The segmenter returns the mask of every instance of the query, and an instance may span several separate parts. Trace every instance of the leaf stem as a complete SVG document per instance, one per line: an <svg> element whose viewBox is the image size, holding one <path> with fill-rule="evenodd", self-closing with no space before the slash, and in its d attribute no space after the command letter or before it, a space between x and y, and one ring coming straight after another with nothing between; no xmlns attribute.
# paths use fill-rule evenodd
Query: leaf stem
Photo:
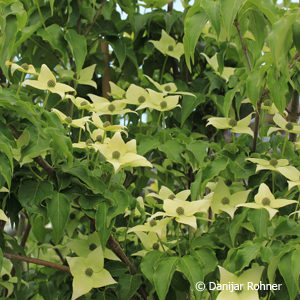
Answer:
<svg viewBox="0 0 300 300"><path fill-rule="evenodd" d="M44 111L45 108L47 104L50 93L48 92L47 92L43 105L42 110L41 108L40 117Z"/></svg>
<svg viewBox="0 0 300 300"><path fill-rule="evenodd" d="M282 156L284 156L285 151L287 142L288 140L288 133L286 132L283 145L282 152Z"/></svg>
<svg viewBox="0 0 300 300"><path fill-rule="evenodd" d="M167 62L168 56L166 55L164 60L160 75L159 83L161 84L162 83L163 75L165 71L166 64Z"/></svg>
<svg viewBox="0 0 300 300"><path fill-rule="evenodd" d="M25 75L25 73L22 73L21 77L21 81L18 87L16 94L16 96L18 96L21 88L22 87L22 83L24 79Z"/></svg>

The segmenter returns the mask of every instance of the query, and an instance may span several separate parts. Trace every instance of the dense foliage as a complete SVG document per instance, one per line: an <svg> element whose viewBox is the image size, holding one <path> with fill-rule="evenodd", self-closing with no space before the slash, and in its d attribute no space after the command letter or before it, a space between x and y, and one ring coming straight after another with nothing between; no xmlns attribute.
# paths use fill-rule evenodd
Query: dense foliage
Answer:
<svg viewBox="0 0 300 300"><path fill-rule="evenodd" d="M195 0L191 6L188 0L181 1L185 11L176 11L173 1L161 0L60 0L2 0L0 6L0 297L14 299L125 299L299 299L300 251L299 201L300 197L300 126L298 122L300 79L300 10L297 3L266 0ZM243 288L232 291L209 288L210 283L230 283L274 284L280 288L253 290ZM207 286L201 291L201 281Z"/></svg>

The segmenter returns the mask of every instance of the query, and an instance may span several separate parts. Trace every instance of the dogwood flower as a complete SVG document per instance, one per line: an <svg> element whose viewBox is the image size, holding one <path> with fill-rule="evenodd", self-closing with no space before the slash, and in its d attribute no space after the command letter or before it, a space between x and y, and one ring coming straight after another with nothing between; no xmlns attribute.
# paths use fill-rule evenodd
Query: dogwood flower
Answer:
<svg viewBox="0 0 300 300"><path fill-rule="evenodd" d="M106 98L91 94L88 94L93 103L93 111L99 114L100 115L109 115L126 114L124 113L133 112L129 109L125 109L126 105L125 101L120 100L110 101L106 99Z"/></svg>
<svg viewBox="0 0 300 300"><path fill-rule="evenodd" d="M127 136L127 132L124 130L125 126L119 125L112 125L109 121L103 122L102 121L98 114L94 112L92 115L92 122L90 122L98 128L105 131L116 132L124 132Z"/></svg>
<svg viewBox="0 0 300 300"><path fill-rule="evenodd" d="M63 98L65 97L65 93L70 92L75 92L74 88L68 85L56 82L56 78L47 66L47 65L43 64L41 68L41 70L37 80L25 80L23 83L24 85L28 85L38 89L51 91L49 92L54 93L55 93L60 95L62 99Z"/></svg>
<svg viewBox="0 0 300 300"><path fill-rule="evenodd" d="M8 221L8 219L3 210L1 208L0 211L0 220L6 222Z"/></svg>
<svg viewBox="0 0 300 300"><path fill-rule="evenodd" d="M150 40L154 45L157 50L158 50L165 55L167 55L175 58L180 61L180 57L184 54L184 48L182 43L176 43L176 41L169 35L163 30L162 29L161 39L158 41Z"/></svg>
<svg viewBox="0 0 300 300"><path fill-rule="evenodd" d="M150 89L147 89L149 93L149 101L143 103L135 110L139 110L145 108L149 108L154 109L160 111L168 111L181 106L178 104L179 98L179 96L168 96L164 97L164 95L165 94L156 92Z"/></svg>
<svg viewBox="0 0 300 300"><path fill-rule="evenodd" d="M278 171L284 176L289 179L288 182L288 188L289 190L295 186L296 186L300 187L300 171L293 166L288 166L284 168L282 168Z"/></svg>
<svg viewBox="0 0 300 300"><path fill-rule="evenodd" d="M89 111L93 108L92 103L91 103L87 100L81 97L75 97L72 95L66 95L65 99L66 98L69 98L76 107L80 110L84 109Z"/></svg>
<svg viewBox="0 0 300 300"><path fill-rule="evenodd" d="M15 285L18 281L18 278L11 275L11 273L12 265L10 261L6 259L3 259L2 263L2 267L0 273L0 286L1 286L8 290L7 291L6 297L8 297L13 293ZM23 280L20 281L23 282Z"/></svg>
<svg viewBox="0 0 300 300"><path fill-rule="evenodd" d="M259 284L260 280L264 267L262 266L256 266L246 270L240 275L238 276L234 274L229 272L223 267L219 266L220 278L220 284L223 286L234 287L234 289L226 288L222 289L216 300L259 300L258 291L248 286L249 281L254 285Z"/></svg>
<svg viewBox="0 0 300 300"><path fill-rule="evenodd" d="M222 211L226 212L228 214L233 218L238 205L247 201L248 196L250 192L250 190L236 192L236 193L231 194L229 189L224 182L223 179L219 179L218 183L214 191L212 198L211 208L214 214L218 214Z"/></svg>
<svg viewBox="0 0 300 300"><path fill-rule="evenodd" d="M110 92L109 95L115 99L120 99L124 98L125 94L125 90L124 90L111 81L109 81L110 88Z"/></svg>
<svg viewBox="0 0 300 300"><path fill-rule="evenodd" d="M270 127L267 134L268 136L272 133L276 131L283 130L289 133L291 133L300 134L300 126L296 123L289 122L284 119L279 113L276 113L273 118L273 120L277 126L279 126L279 128L277 127Z"/></svg>
<svg viewBox="0 0 300 300"><path fill-rule="evenodd" d="M149 99L150 97L148 91L134 84L131 84L127 90L125 99L123 99L124 103L136 105L138 105L138 106L148 101L150 101Z"/></svg>
<svg viewBox="0 0 300 300"><path fill-rule="evenodd" d="M162 252L164 251L168 251L169 249L168 247L164 246L164 248L162 247L158 237L156 233L152 232L150 232L147 234L143 232L135 232L136 236L137 235L145 249L132 254L132 256L144 256L150 251L157 250Z"/></svg>
<svg viewBox="0 0 300 300"><path fill-rule="evenodd" d="M73 289L72 300L76 299L83 295L87 293L94 288L98 288L109 285L117 283L106 269L104 269L104 257L103 252L101 246L92 251L85 257L66 257L68 263L70 268L71 273L73 277Z"/></svg>
<svg viewBox="0 0 300 300"><path fill-rule="evenodd" d="M117 173L120 169L128 166L135 167L141 166L152 167L152 165L147 159L142 156L137 154L136 149L136 140L131 140L125 144L121 136L120 132L116 132L112 138L108 143L102 144L97 144L97 148L104 156L107 160L109 162L114 166L115 173Z"/></svg>
<svg viewBox="0 0 300 300"><path fill-rule="evenodd" d="M163 204L163 208L165 212L158 212L151 217L162 216L167 216L175 218L176 222L188 225L197 230L197 223L195 215L197 213L207 213L209 207L211 203L210 199L206 199L194 201L187 201L175 199L174 200L166 199Z"/></svg>
<svg viewBox="0 0 300 300"><path fill-rule="evenodd" d="M152 79L152 78L146 75L144 75L159 91L166 95L169 94L187 95L196 97L195 96L194 94L188 92L180 91L177 90L177 86L172 82L167 83L163 84L160 84Z"/></svg>
<svg viewBox="0 0 300 300"><path fill-rule="evenodd" d="M33 65L31 64L23 63L23 64L19 66L19 65L13 62L11 62L7 60L5 63L6 67L11 66L11 75L13 75L16 70L18 70L24 73L36 75L38 75L38 74L35 69Z"/></svg>
<svg viewBox="0 0 300 300"><path fill-rule="evenodd" d="M252 113L246 117L238 121L234 119L227 118L221 117L212 117L208 119L208 122L206 126L211 125L218 129L230 129L234 133L243 133L248 134L252 136L254 136L253 132L250 128L249 126L251 122L252 117Z"/></svg>
<svg viewBox="0 0 300 300"><path fill-rule="evenodd" d="M242 206L257 209L266 209L268 212L271 220L278 211L277 207L278 208L293 204L298 202L295 200L279 199L275 199L274 195L271 192L269 188L266 184L262 183L259 188L258 192L254 197L255 203L249 203L239 204L238 207Z"/></svg>
<svg viewBox="0 0 300 300"><path fill-rule="evenodd" d="M85 125L88 121L90 117L85 117L78 119L72 119L72 118L67 116L58 110L54 108L52 108L52 111L55 112L58 117L62 123L69 125L76 128L83 128L81 129L85 130Z"/></svg>
<svg viewBox="0 0 300 300"><path fill-rule="evenodd" d="M98 233L99 232L95 232L87 236L79 233L79 239L70 239L70 241L65 245L69 248L79 256L82 257L87 257L91 252L92 251L98 251L98 247L100 247L100 241ZM104 258L117 261L121 260L116 256L112 250L105 248L103 252L103 254Z"/></svg>
<svg viewBox="0 0 300 300"><path fill-rule="evenodd" d="M288 171L287 165L288 167L289 161L286 159L280 159L272 158L269 160L254 158L247 158L246 160L250 161L257 164L256 172L260 171L261 170L266 170L277 171L281 172L283 170L287 168Z"/></svg>
<svg viewBox="0 0 300 300"><path fill-rule="evenodd" d="M163 240L167 239L166 238L166 227L169 222L170 222L171 218L164 218L160 220L157 220L153 218L153 216L143 225L137 225L131 228L127 231L127 233L134 232L151 232L155 233Z"/></svg>
<svg viewBox="0 0 300 300"><path fill-rule="evenodd" d="M269 114L274 114L279 113L279 112L275 105L270 99L266 99L261 105L261 109L266 110L267 110Z"/></svg>
<svg viewBox="0 0 300 300"><path fill-rule="evenodd" d="M168 199L175 200L173 199L185 201L189 196L190 194L190 190L185 190L175 194L168 188L164 186L161 186L161 187L158 194L156 193L151 193L147 194L147 197L152 197L157 198L164 201Z"/></svg>

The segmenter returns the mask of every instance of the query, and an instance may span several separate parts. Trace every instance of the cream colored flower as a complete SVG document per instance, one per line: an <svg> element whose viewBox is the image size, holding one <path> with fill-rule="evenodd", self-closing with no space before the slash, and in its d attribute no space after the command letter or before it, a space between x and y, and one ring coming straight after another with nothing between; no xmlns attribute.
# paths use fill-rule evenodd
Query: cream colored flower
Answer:
<svg viewBox="0 0 300 300"><path fill-rule="evenodd" d="M75 92L75 91L72 87L65 84L60 83L56 82L56 78L50 70L44 63L41 68L41 70L37 80L26 80L22 83L25 85L28 85L38 89L51 91L49 92L59 94L61 98L65 98L65 93L70 92Z"/></svg>
<svg viewBox="0 0 300 300"><path fill-rule="evenodd" d="M258 193L255 195L254 200L255 198L255 203L245 203L237 205L239 207L247 207L257 209L266 209L269 214L271 220L278 211L277 207L278 208L293 204L298 202L295 200L279 199L275 199L274 195L271 192L269 188L266 184L262 183L259 188Z"/></svg>
<svg viewBox="0 0 300 300"><path fill-rule="evenodd" d="M156 193L150 193L145 197L152 197L157 198L164 201L168 199L175 200L173 199L185 201L189 196L190 194L190 190L185 190L175 194L168 188L164 186L161 186L161 187L158 194Z"/></svg>
<svg viewBox="0 0 300 300"><path fill-rule="evenodd" d="M19 65L13 62L7 61L5 63L6 67L11 66L11 75L13 75L16 70L18 70L24 73L36 75L38 75L38 74L35 69L33 65L31 64L23 63L23 64L19 66Z"/></svg>
<svg viewBox="0 0 300 300"><path fill-rule="evenodd" d="M266 170L277 171L281 172L282 170L286 169L289 163L287 159L280 159L272 158L269 160L254 158L247 158L246 160L250 161L257 164L256 172L260 171L261 170Z"/></svg>
<svg viewBox="0 0 300 300"><path fill-rule="evenodd" d="M270 127L267 134L268 136L272 133L281 130L283 130L289 133L291 133L300 134L300 125L299 125L296 123L289 122L284 119L279 113L276 113L273 118L273 120L278 127Z"/></svg>
<svg viewBox="0 0 300 300"><path fill-rule="evenodd" d="M136 149L136 140L131 140L125 144L121 136L120 132L116 132L113 137L108 143L104 144L99 144L95 147L103 154L107 161L111 163L114 167L115 173L117 173L120 169L128 166L135 167L141 166L152 167L152 165L147 159L142 156L137 154Z"/></svg>
<svg viewBox="0 0 300 300"><path fill-rule="evenodd" d="M88 121L90 117L85 117L78 119L72 119L72 118L67 116L58 110L54 108L52 108L51 111L55 112L58 117L62 123L72 126L72 127L81 128L84 130L85 130L85 125Z"/></svg>

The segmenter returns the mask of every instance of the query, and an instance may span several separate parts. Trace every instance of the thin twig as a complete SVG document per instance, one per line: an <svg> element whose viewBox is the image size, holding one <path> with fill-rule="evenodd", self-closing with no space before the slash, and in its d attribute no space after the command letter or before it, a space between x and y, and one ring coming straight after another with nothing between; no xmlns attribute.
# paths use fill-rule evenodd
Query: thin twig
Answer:
<svg viewBox="0 0 300 300"><path fill-rule="evenodd" d="M257 103L257 108L255 117L254 130L254 134L253 143L252 152L255 152L256 150L257 140L258 136L259 122L261 106L263 99L268 95L269 91L269 90L264 88L262 94Z"/></svg>
<svg viewBox="0 0 300 300"><path fill-rule="evenodd" d="M250 60L247 48L245 42L241 33L240 26L238 21L237 18L234 21L234 23L237 29L239 36L242 46L243 51L247 61L250 72L252 70L252 66Z"/></svg>
<svg viewBox="0 0 300 300"><path fill-rule="evenodd" d="M92 22L89 26L84 34L85 38L87 36L93 27L102 10L106 2L107 1L103 1L103 2L100 6Z"/></svg>
<svg viewBox="0 0 300 300"><path fill-rule="evenodd" d="M28 218L27 219L27 225L22 238L20 245L23 247L24 247L26 243L31 229L31 225Z"/></svg>
<svg viewBox="0 0 300 300"><path fill-rule="evenodd" d="M54 263L47 261L34 258L32 258L25 256L18 255L4 252L3 255L5 257L11 260L15 260L22 261L39 265L41 265L52 268L62 271L70 273L70 271L69 267Z"/></svg>

